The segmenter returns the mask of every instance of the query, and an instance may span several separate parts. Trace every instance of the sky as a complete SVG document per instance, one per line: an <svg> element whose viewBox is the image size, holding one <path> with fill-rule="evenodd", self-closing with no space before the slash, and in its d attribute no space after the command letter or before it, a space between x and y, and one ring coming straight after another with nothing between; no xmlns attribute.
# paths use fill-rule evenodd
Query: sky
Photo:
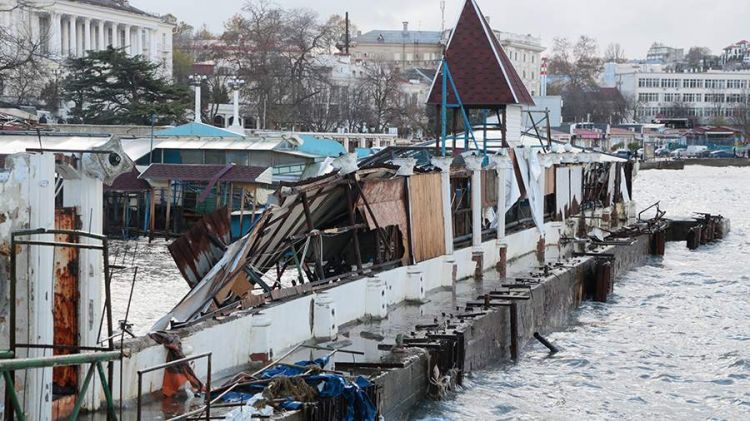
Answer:
<svg viewBox="0 0 750 421"><path fill-rule="evenodd" d="M530 1L476 0L484 14L490 17L492 27L504 31L540 36L545 47L551 48L553 38L561 36L573 39L585 34L598 40L601 53L609 43L621 43L627 58L643 58L652 42L660 42L674 47L687 49L692 46L706 46L715 54L720 54L721 49L739 40L750 38L750 5L747 0L536 0ZM400 29L403 21L408 21L410 29L439 30L441 23L440 0L274 0L275 4L285 8L311 8L324 18L349 11L352 24L364 32L375 29ZM179 19L197 27L206 24L211 31L221 33L225 20L240 11L245 0L130 0L130 4L146 11L160 14L171 13ZM446 0L446 25L450 27L454 24L464 0Z"/></svg>

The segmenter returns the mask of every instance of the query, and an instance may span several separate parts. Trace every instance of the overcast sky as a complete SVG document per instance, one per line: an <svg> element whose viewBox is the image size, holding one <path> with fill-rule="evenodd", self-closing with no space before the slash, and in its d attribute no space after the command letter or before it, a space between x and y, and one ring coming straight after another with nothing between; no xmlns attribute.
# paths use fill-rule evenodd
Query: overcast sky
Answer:
<svg viewBox="0 0 750 421"><path fill-rule="evenodd" d="M653 41L661 42L673 46L687 48L696 45L709 47L716 55L724 47L742 39L750 38L750 5L747 0L537 0L531 1L477 0L485 15L490 16L493 28L518 33L529 33L541 37L545 46L550 47L555 36L575 37L584 34L597 38L601 52L610 42L620 42L628 58L642 58ZM349 11L351 20L360 30L385 29L400 29L402 21L410 21L410 29L437 30L441 26L440 0L277 0L276 4L288 8L311 7L324 17ZM144 10L161 14L170 13L196 27L205 23L213 32L221 32L225 20L240 10L246 0L130 0L131 4ZM463 0L446 0L446 21L448 26L452 26Z"/></svg>

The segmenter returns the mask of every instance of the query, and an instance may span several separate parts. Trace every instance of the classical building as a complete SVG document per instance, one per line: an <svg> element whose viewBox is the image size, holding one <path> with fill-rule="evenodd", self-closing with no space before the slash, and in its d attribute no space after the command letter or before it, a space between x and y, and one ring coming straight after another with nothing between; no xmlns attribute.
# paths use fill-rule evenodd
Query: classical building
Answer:
<svg viewBox="0 0 750 421"><path fill-rule="evenodd" d="M443 47L450 36L450 32L410 30L408 22L404 22L402 30L383 30L377 29L355 36L349 51L355 60L386 62L406 69L417 68L437 68L442 58ZM545 50L541 43L541 39L530 35L525 35L493 30L497 39L506 52L514 67L529 91L533 95L540 94L541 53Z"/></svg>
<svg viewBox="0 0 750 421"><path fill-rule="evenodd" d="M619 89L623 96L635 106L636 118L639 122L650 122L658 120L679 119L693 120L697 123L708 124L721 120L731 122L739 110L745 109L750 100L750 71L667 72L661 66L655 65L623 64L607 63L604 68L602 85Z"/></svg>
<svg viewBox="0 0 750 421"><path fill-rule="evenodd" d="M722 65L733 64L737 64L741 66L750 66L750 43L746 40L743 40L724 48L720 59Z"/></svg>
<svg viewBox="0 0 750 421"><path fill-rule="evenodd" d="M60 61L68 57L80 57L90 50L102 50L108 47L123 48L132 55L141 55L162 66L163 75L170 78L172 74L172 35L173 23L167 19L145 12L130 5L128 0L0 0L0 24L16 37L27 37L36 43L40 43L43 51L49 54L52 61Z"/></svg>

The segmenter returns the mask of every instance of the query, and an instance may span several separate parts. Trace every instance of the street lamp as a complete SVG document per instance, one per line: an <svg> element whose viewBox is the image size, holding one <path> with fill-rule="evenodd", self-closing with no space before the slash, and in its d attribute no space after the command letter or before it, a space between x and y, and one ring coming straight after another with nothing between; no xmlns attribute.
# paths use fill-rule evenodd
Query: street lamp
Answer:
<svg viewBox="0 0 750 421"><path fill-rule="evenodd" d="M207 76L196 73L189 76L190 85L194 87L195 91L195 106L194 110L195 114L194 121L197 123L201 123L201 108L200 104L201 98L201 84L207 80Z"/></svg>
<svg viewBox="0 0 750 421"><path fill-rule="evenodd" d="M232 127L236 129L241 129L241 126L239 116L239 92L243 85L244 87L245 81L240 79L235 76L230 79L227 83L228 87L233 91L233 120Z"/></svg>

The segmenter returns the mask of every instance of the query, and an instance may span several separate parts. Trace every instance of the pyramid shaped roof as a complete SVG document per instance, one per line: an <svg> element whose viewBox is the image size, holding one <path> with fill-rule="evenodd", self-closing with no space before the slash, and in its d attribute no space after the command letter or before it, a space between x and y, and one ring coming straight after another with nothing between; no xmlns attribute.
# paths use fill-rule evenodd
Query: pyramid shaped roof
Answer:
<svg viewBox="0 0 750 421"><path fill-rule="evenodd" d="M533 100L525 86L474 0L466 0L458 20L446 47L445 57L463 105L470 108L491 107L510 104L534 105ZM443 64L441 63L432 85L427 104L441 104L441 97ZM448 85L448 103L457 103L452 87Z"/></svg>

